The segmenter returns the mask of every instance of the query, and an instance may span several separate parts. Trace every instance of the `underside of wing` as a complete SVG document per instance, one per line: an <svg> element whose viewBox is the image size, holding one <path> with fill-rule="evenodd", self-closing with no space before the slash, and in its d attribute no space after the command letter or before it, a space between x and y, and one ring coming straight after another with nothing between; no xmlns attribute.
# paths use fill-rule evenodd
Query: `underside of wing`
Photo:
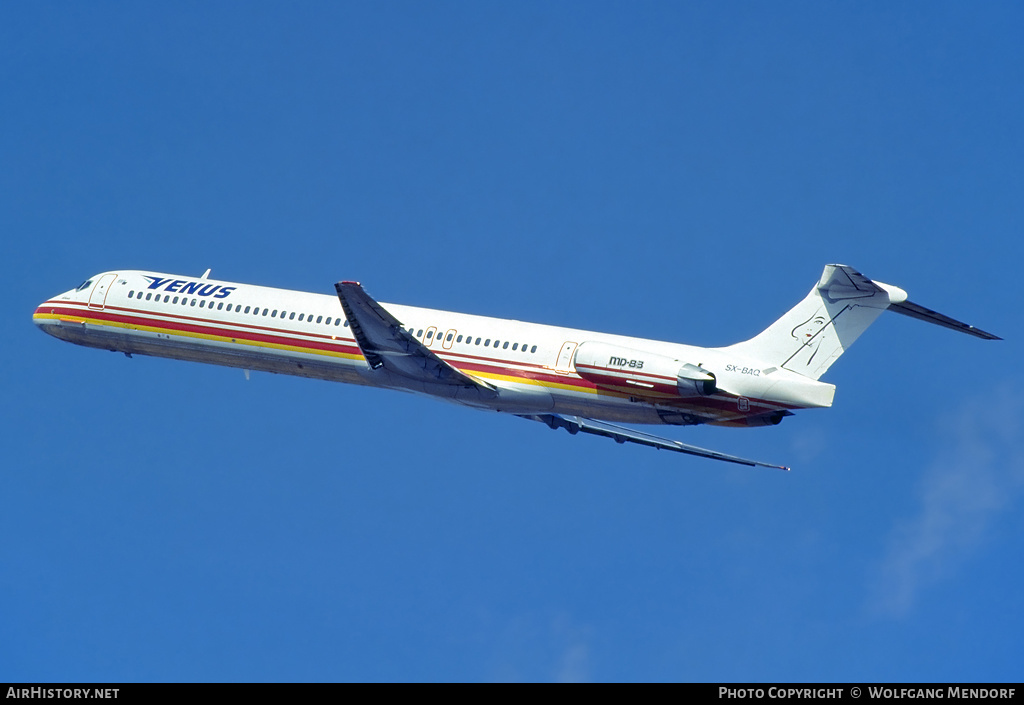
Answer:
<svg viewBox="0 0 1024 705"><path fill-rule="evenodd" d="M674 440L664 438L626 427L582 417L558 414L522 415L522 417L544 423L553 429L563 428L574 435L580 432L611 438L619 443L629 442L656 448L717 460L749 466L760 466L790 471L788 467L743 458L693 446Z"/></svg>
<svg viewBox="0 0 1024 705"><path fill-rule="evenodd" d="M446 362L419 341L389 312L365 292L358 282L338 282L335 286L339 299L357 343L371 369L383 368L391 372L419 382L491 390L495 389L489 383L466 374Z"/></svg>

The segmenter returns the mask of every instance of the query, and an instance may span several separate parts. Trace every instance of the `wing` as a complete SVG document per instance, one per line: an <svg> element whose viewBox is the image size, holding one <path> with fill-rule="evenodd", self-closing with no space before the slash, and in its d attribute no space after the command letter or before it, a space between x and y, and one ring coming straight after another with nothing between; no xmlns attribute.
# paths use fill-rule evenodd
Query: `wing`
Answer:
<svg viewBox="0 0 1024 705"><path fill-rule="evenodd" d="M365 292L358 282L337 282L335 287L344 312L360 349L372 369L382 368L391 372L425 383L495 390L492 385L462 372L443 360L409 333L395 317Z"/></svg>
<svg viewBox="0 0 1024 705"><path fill-rule="evenodd" d="M761 466L790 471L789 467L746 459L686 444L670 439L663 438L633 429L581 417L556 414L522 416L522 418L543 422L553 429L563 428L573 435L580 432L611 438L619 443L630 442L657 448L718 460L750 466Z"/></svg>

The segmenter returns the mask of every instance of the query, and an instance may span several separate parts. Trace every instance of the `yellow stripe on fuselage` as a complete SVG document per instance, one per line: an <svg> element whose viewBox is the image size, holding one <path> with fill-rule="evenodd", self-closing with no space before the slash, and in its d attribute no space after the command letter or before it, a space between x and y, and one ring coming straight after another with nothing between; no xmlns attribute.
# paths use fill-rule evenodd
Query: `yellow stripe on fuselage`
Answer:
<svg viewBox="0 0 1024 705"><path fill-rule="evenodd" d="M364 359L362 355L284 344L261 341L254 341L243 338L234 338L229 336L215 335L154 326L97 319L79 316L67 316L55 314L43 314L35 313L33 319L46 319L62 321L73 323L91 323L95 325L165 334L219 342L227 342L252 346L327 356L344 359L359 360Z"/></svg>

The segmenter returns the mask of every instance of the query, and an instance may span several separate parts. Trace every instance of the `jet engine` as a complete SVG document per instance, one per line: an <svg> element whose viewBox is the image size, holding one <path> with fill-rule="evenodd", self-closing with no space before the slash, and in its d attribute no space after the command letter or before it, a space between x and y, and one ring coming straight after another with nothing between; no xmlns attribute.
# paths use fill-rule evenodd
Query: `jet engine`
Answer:
<svg viewBox="0 0 1024 705"><path fill-rule="evenodd" d="M715 376L698 366L661 355L597 342L587 341L578 346L574 360L576 372L583 378L596 384L600 387L629 392L642 396L698 397L713 394L717 391Z"/></svg>

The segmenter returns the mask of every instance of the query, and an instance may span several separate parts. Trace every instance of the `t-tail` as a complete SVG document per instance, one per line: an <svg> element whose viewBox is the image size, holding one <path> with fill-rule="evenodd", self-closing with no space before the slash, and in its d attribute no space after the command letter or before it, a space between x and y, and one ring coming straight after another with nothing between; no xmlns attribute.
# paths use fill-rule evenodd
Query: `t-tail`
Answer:
<svg viewBox="0 0 1024 705"><path fill-rule="evenodd" d="M990 340L1001 338L906 300L908 294L898 287L871 280L852 268L844 265L826 265L819 281L803 300L767 329L750 340L726 348L747 357L763 361L817 381L830 367L878 317L883 311L888 310Z"/></svg>

